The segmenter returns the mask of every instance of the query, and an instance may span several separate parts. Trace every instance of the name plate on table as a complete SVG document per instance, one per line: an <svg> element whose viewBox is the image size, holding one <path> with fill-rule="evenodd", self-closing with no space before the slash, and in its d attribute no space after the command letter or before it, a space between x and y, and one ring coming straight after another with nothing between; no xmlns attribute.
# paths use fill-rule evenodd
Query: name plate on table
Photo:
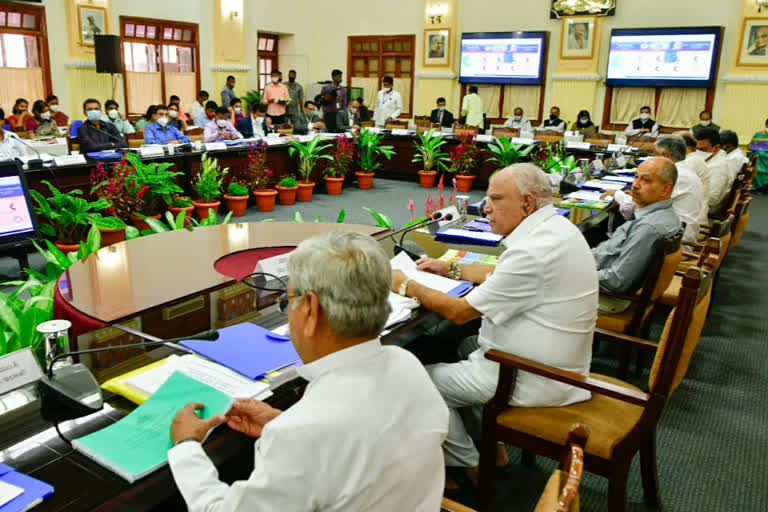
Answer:
<svg viewBox="0 0 768 512"><path fill-rule="evenodd" d="M633 150L632 146L617 144L609 144L607 147L607 151L612 152L623 152L629 150Z"/></svg>
<svg viewBox="0 0 768 512"><path fill-rule="evenodd" d="M227 145L223 142L215 142L211 143L205 143L204 146L206 151L217 151L222 150L222 151L227 149Z"/></svg>
<svg viewBox="0 0 768 512"><path fill-rule="evenodd" d="M144 146L138 149L140 156L147 157L164 156L165 154L164 146L160 145L151 145L149 146Z"/></svg>
<svg viewBox="0 0 768 512"><path fill-rule="evenodd" d="M316 136L316 134L310 134L306 135L299 135L298 137L298 141L303 143L312 141Z"/></svg>
<svg viewBox="0 0 768 512"><path fill-rule="evenodd" d="M533 138L529 138L513 137L512 139L511 137L511 142L517 144L521 144L530 145L535 143L533 142L535 142Z"/></svg>
<svg viewBox="0 0 768 512"><path fill-rule="evenodd" d="M285 254L276 256L260 260L253 272L262 272L271 274L278 277L282 277L287 275L287 265L290 253Z"/></svg>
<svg viewBox="0 0 768 512"><path fill-rule="evenodd" d="M18 388L39 380L42 376L41 370L30 348L27 347L4 356L0 357L0 395L4 394Z"/></svg>
<svg viewBox="0 0 768 512"><path fill-rule="evenodd" d="M491 143L491 142L495 141L495 137L493 135L483 134L478 134L475 139L479 142Z"/></svg>
<svg viewBox="0 0 768 512"><path fill-rule="evenodd" d="M54 157L54 163L58 166L76 165L81 164L87 164L85 156L81 154L76 155L70 155Z"/></svg>
<svg viewBox="0 0 768 512"><path fill-rule="evenodd" d="M567 148L570 149L578 149L587 150L591 148L591 143L587 142L569 141L567 143Z"/></svg>
<svg viewBox="0 0 768 512"><path fill-rule="evenodd" d="M398 128L394 128L390 131L392 135L405 136L409 135L409 131L406 129Z"/></svg>

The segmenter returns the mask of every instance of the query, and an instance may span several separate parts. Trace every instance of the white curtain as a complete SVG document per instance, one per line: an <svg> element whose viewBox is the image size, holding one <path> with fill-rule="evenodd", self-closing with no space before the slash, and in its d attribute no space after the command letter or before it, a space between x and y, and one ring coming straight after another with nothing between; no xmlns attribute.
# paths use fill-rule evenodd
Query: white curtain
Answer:
<svg viewBox="0 0 768 512"><path fill-rule="evenodd" d="M378 85L379 81L377 77L351 77L351 87L359 87L363 89L363 96L366 106L371 110L373 110L375 106L378 89Z"/></svg>
<svg viewBox="0 0 768 512"><path fill-rule="evenodd" d="M611 110L611 123L626 124L638 117L640 108L644 106L651 106L652 110L655 100L655 88L631 87L615 87L613 91ZM656 114L652 112L652 116Z"/></svg>
<svg viewBox="0 0 768 512"><path fill-rule="evenodd" d="M126 71L126 84L127 108L129 113L134 114L144 114L149 106L162 103L162 95L161 76L159 72L130 72Z"/></svg>
<svg viewBox="0 0 768 512"><path fill-rule="evenodd" d="M485 112L487 117L494 118L499 116L499 102L501 94L501 86L497 85L481 84L477 84L478 91L478 95L481 99L483 103L483 112Z"/></svg>
<svg viewBox="0 0 768 512"><path fill-rule="evenodd" d="M394 90L400 93L402 98L403 106L403 113L409 113L409 107L411 91L411 82L410 77L406 78L398 78L394 80L394 84L393 86Z"/></svg>
<svg viewBox="0 0 768 512"><path fill-rule="evenodd" d="M182 109L188 112L189 106L196 101L196 74L193 72L184 73L178 72L165 72L165 79L166 93L168 97L175 94L180 97Z"/></svg>
<svg viewBox="0 0 768 512"><path fill-rule="evenodd" d="M12 109L17 98L25 98L29 103L29 110L31 111L33 102L39 99L45 99L44 94L43 74L41 68L18 68L0 67L0 107L2 107L7 117L12 115Z"/></svg>
<svg viewBox="0 0 768 512"><path fill-rule="evenodd" d="M512 115L515 108L519 107L523 109L525 117L529 119L537 119L540 106L540 98L541 86L519 85L506 85L504 89L504 99L502 111L502 117L508 118Z"/></svg>
<svg viewBox="0 0 768 512"><path fill-rule="evenodd" d="M691 88L664 88L661 92L658 109L657 122L662 126L682 128L687 128L698 124L700 112L705 108L707 91L706 89Z"/></svg>

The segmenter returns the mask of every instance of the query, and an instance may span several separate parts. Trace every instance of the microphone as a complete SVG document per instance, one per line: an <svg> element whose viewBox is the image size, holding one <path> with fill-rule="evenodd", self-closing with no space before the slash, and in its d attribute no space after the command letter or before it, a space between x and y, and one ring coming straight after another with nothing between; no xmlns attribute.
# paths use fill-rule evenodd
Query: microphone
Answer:
<svg viewBox="0 0 768 512"><path fill-rule="evenodd" d="M43 168L43 162L40 154L38 150L33 146L25 142L22 138L17 136L14 133L13 137L20 142L25 146L35 152L38 158L36 159L31 159L27 161L27 165L28 169L38 169Z"/></svg>
<svg viewBox="0 0 768 512"><path fill-rule="evenodd" d="M103 396L99 384L88 367L81 363L64 366L54 370L55 363L69 356L168 344L190 339L208 341L216 341L219 337L218 331L210 330L196 336L186 336L163 340L119 324L112 326L150 341L126 345L111 346L67 352L55 356L50 362L46 373L38 383L38 389L41 399L41 414L44 419L55 424L59 422L92 414L103 408Z"/></svg>

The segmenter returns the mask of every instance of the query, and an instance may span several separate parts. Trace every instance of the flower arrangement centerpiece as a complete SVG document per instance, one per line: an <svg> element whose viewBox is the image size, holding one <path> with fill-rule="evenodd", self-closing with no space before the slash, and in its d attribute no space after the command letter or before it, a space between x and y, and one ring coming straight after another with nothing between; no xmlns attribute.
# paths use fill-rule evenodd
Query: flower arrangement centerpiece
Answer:
<svg viewBox="0 0 768 512"><path fill-rule="evenodd" d="M453 163L446 171L455 175L458 191L463 192L467 192L471 191L473 182L476 177L474 173L480 161L480 153L473 138L471 136L462 138L456 146L450 151L449 158Z"/></svg>
<svg viewBox="0 0 768 512"><path fill-rule="evenodd" d="M274 209L278 191L270 186L274 180L274 172L267 166L267 144L259 141L254 144L249 145L248 162L248 174L249 185L254 189L252 194L256 197L258 210L268 212Z"/></svg>

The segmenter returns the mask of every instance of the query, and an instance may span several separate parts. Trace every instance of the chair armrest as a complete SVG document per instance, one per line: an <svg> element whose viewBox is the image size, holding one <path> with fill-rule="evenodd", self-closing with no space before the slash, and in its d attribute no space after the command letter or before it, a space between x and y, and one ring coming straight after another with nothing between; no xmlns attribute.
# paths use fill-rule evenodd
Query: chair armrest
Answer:
<svg viewBox="0 0 768 512"><path fill-rule="evenodd" d="M683 250L682 255L691 258L696 259L700 257L700 254L686 251L684 251Z"/></svg>
<svg viewBox="0 0 768 512"><path fill-rule="evenodd" d="M586 377L574 372L570 372L528 359L512 355L492 348L484 355L487 359L497 362L504 366L519 369L560 382L626 402L641 406L647 405L651 398L649 394L595 379L591 377Z"/></svg>
<svg viewBox="0 0 768 512"><path fill-rule="evenodd" d="M441 511L454 512L476 512L475 510L468 507L452 500L444 497L441 504Z"/></svg>
<svg viewBox="0 0 768 512"><path fill-rule="evenodd" d="M632 344L638 348L643 349L658 349L658 343L641 338L632 336L625 334L599 328L595 328L595 333L611 338L622 343Z"/></svg>
<svg viewBox="0 0 768 512"><path fill-rule="evenodd" d="M697 249L701 249L700 250L704 248L704 245L702 244L691 242L685 241L680 242L684 245Z"/></svg>

